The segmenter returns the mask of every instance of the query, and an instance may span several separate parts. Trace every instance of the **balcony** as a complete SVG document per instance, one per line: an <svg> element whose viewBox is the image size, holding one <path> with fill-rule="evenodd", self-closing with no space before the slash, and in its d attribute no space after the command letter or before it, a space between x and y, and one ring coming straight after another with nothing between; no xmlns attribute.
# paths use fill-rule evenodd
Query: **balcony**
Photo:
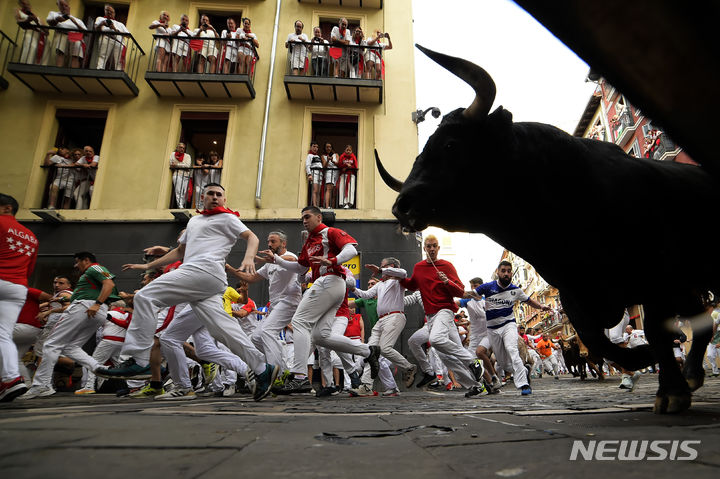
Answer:
<svg viewBox="0 0 720 479"><path fill-rule="evenodd" d="M289 100L325 101L351 103L374 103L381 104L383 100L383 88L384 66L381 59L381 47L361 46L332 47L328 44L322 44L303 42L294 42L288 49L284 86ZM371 72L367 67L367 62L369 58L376 59L380 67Z"/></svg>
<svg viewBox="0 0 720 479"><path fill-rule="evenodd" d="M356 201L358 169L352 168L334 169L335 183L331 185L326 182L329 170L321 167L311 167L311 173L308 178L308 185L307 204L314 206L332 209L357 209L357 205Z"/></svg>
<svg viewBox="0 0 720 479"><path fill-rule="evenodd" d="M138 96L138 90L135 82L141 57L145 54L130 33L74 30L45 26L26 29L18 27L15 50L6 69L34 92L86 95L117 96Z"/></svg>
<svg viewBox="0 0 720 479"><path fill-rule="evenodd" d="M619 114L614 116L611 120L611 124L614 134L616 144L623 145L636 131L635 119L628 109Z"/></svg>
<svg viewBox="0 0 720 479"><path fill-rule="evenodd" d="M319 4L323 6L341 6L345 8L362 8L383 9L383 0L298 0L299 3L312 4Z"/></svg>
<svg viewBox="0 0 720 479"><path fill-rule="evenodd" d="M200 166L197 165L189 167L174 165L169 167L172 174L172 193L169 204L170 210L198 209L202 211L203 207L201 199L201 195L204 185L211 183L220 183L222 172L222 167L205 164Z"/></svg>
<svg viewBox="0 0 720 479"><path fill-rule="evenodd" d="M670 160L679 154L679 148L665 133L661 133L656 140L652 153L652 158L658 161L663 161Z"/></svg>
<svg viewBox="0 0 720 479"><path fill-rule="evenodd" d="M15 42L10 38L6 34L0 30L0 89L4 90L8 88L8 83L5 77L4 77L7 64L10 55L15 46Z"/></svg>
<svg viewBox="0 0 720 479"><path fill-rule="evenodd" d="M254 99L256 95L253 82L256 64L259 59L256 49L249 40L242 40L219 38L191 38L166 35L153 35L152 51L145 79L158 97L182 97ZM251 57L246 68L242 61L245 56ZM229 58L237 60L231 62Z"/></svg>

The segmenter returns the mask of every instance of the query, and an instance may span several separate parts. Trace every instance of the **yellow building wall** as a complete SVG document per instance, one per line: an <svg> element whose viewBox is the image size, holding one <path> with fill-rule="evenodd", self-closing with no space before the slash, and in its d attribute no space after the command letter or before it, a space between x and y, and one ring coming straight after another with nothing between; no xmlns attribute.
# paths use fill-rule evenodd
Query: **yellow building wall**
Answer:
<svg viewBox="0 0 720 479"><path fill-rule="evenodd" d="M286 0L282 2L271 96L261 200L257 208L255 198L261 135L267 94L276 1L209 2L168 0L161 3L170 14L171 24L178 23L181 14L188 13L191 27L198 24L198 10L240 10L252 19L252 31L258 35L260 46L254 81L256 98L223 100L157 97L144 78L151 51L152 33L147 26L160 15L160 3L143 0L129 0L130 7L127 27L147 55L141 58L136 83L140 94L136 97L105 97L34 93L8 72L4 76L10 84L8 89L0 92L0 141L4 150L0 160L0 190L17 198L21 205L18 219L32 221L38 218L28 210L42 207L46 171L40 168L45 152L52 148L58 129L55 113L58 108L102 109L108 112L97 177L89 210L60 210L66 220L168 220L172 218L167 208L172 187L168 159L180 136L180 114L184 111L223 111L229 114L222 181L228 192L229 207L239 210L243 219L295 219L305 202L307 187L304 177L304 162L311 135L311 116L313 112L358 115L358 155L359 167L357 210L337 210L337 219L392 219L390 210L396 194L383 184L375 170L373 149L377 148L382 158L392 163L391 171L400 175L408 173L417 153L417 128L409 119L415 103L411 0L384 2L384 9L345 8ZM385 54L386 72L383 104L295 101L288 100L283 83L286 61L285 41L296 19L304 20L306 34L312 36L312 26L321 18L338 18L342 16L359 19L366 34L377 28L390 32L394 48ZM15 1L0 0L0 28L13 39L17 30L14 18ZM32 1L33 11L44 21L49 11L56 10L55 1ZM82 2L71 0L71 14L83 19Z"/></svg>

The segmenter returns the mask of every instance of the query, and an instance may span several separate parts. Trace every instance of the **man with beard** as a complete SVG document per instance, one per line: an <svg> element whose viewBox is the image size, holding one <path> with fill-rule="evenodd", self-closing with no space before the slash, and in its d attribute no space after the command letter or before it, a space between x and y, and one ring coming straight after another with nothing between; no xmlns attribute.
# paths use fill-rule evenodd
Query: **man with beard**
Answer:
<svg viewBox="0 0 720 479"><path fill-rule="evenodd" d="M252 334L251 338L256 347L264 353L268 363L280 366L284 371L287 367L283 360L282 347L279 339L281 331L289 325L302 296L300 284L296 281L296 274L272 263L267 263L251 275L228 266L229 271L248 283L258 282L265 279L269 281L269 298L270 306L269 313L264 320L260 321ZM297 262L297 256L291 252L287 251L287 235L281 231L274 231L268 234L268 254L279 255L286 261Z"/></svg>
<svg viewBox="0 0 720 479"><path fill-rule="evenodd" d="M549 306L541 304L530 297L517 286L511 283L512 273L512 263L502 260L497 269L497 280L478 286L475 290L478 295L485 295L485 307L490 345L496 356L498 364L506 371L513 371L513 377L516 388L520 389L522 395L528 395L532 393L527 372L518 350L518 335L513 308L516 301L526 302L534 308L546 311L552 310Z"/></svg>

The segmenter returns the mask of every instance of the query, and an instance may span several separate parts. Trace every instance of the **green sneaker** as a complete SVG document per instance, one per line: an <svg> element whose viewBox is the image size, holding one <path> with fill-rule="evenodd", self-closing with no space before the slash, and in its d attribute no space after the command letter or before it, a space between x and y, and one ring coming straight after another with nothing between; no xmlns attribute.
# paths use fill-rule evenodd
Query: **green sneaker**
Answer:
<svg viewBox="0 0 720 479"><path fill-rule="evenodd" d="M217 375L219 371L219 365L215 363L206 363L202 365L204 374L204 378L203 385L208 386L214 380Z"/></svg>
<svg viewBox="0 0 720 479"><path fill-rule="evenodd" d="M129 395L129 397L138 398L154 398L154 397L165 393L165 390L162 388L157 389L152 387L149 384L139 390L134 392Z"/></svg>

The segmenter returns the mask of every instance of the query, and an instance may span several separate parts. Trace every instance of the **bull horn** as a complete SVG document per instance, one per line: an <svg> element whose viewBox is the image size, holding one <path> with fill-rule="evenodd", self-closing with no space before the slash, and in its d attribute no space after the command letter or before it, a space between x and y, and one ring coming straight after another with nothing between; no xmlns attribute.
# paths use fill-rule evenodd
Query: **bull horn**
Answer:
<svg viewBox="0 0 720 479"><path fill-rule="evenodd" d="M376 163L379 173L385 184L395 191L399 193L403 186L403 182L398 180L388 173L380 161L378 153L376 149L374 151L375 155Z"/></svg>
<svg viewBox="0 0 720 479"><path fill-rule="evenodd" d="M474 89L476 96L472 104L464 110L463 115L467 118L473 120L482 120L487 116L495 99L496 91L496 87L490 75L482 68L467 60L447 55L430 50L418 44L414 44L417 48L434 61L467 83Z"/></svg>

